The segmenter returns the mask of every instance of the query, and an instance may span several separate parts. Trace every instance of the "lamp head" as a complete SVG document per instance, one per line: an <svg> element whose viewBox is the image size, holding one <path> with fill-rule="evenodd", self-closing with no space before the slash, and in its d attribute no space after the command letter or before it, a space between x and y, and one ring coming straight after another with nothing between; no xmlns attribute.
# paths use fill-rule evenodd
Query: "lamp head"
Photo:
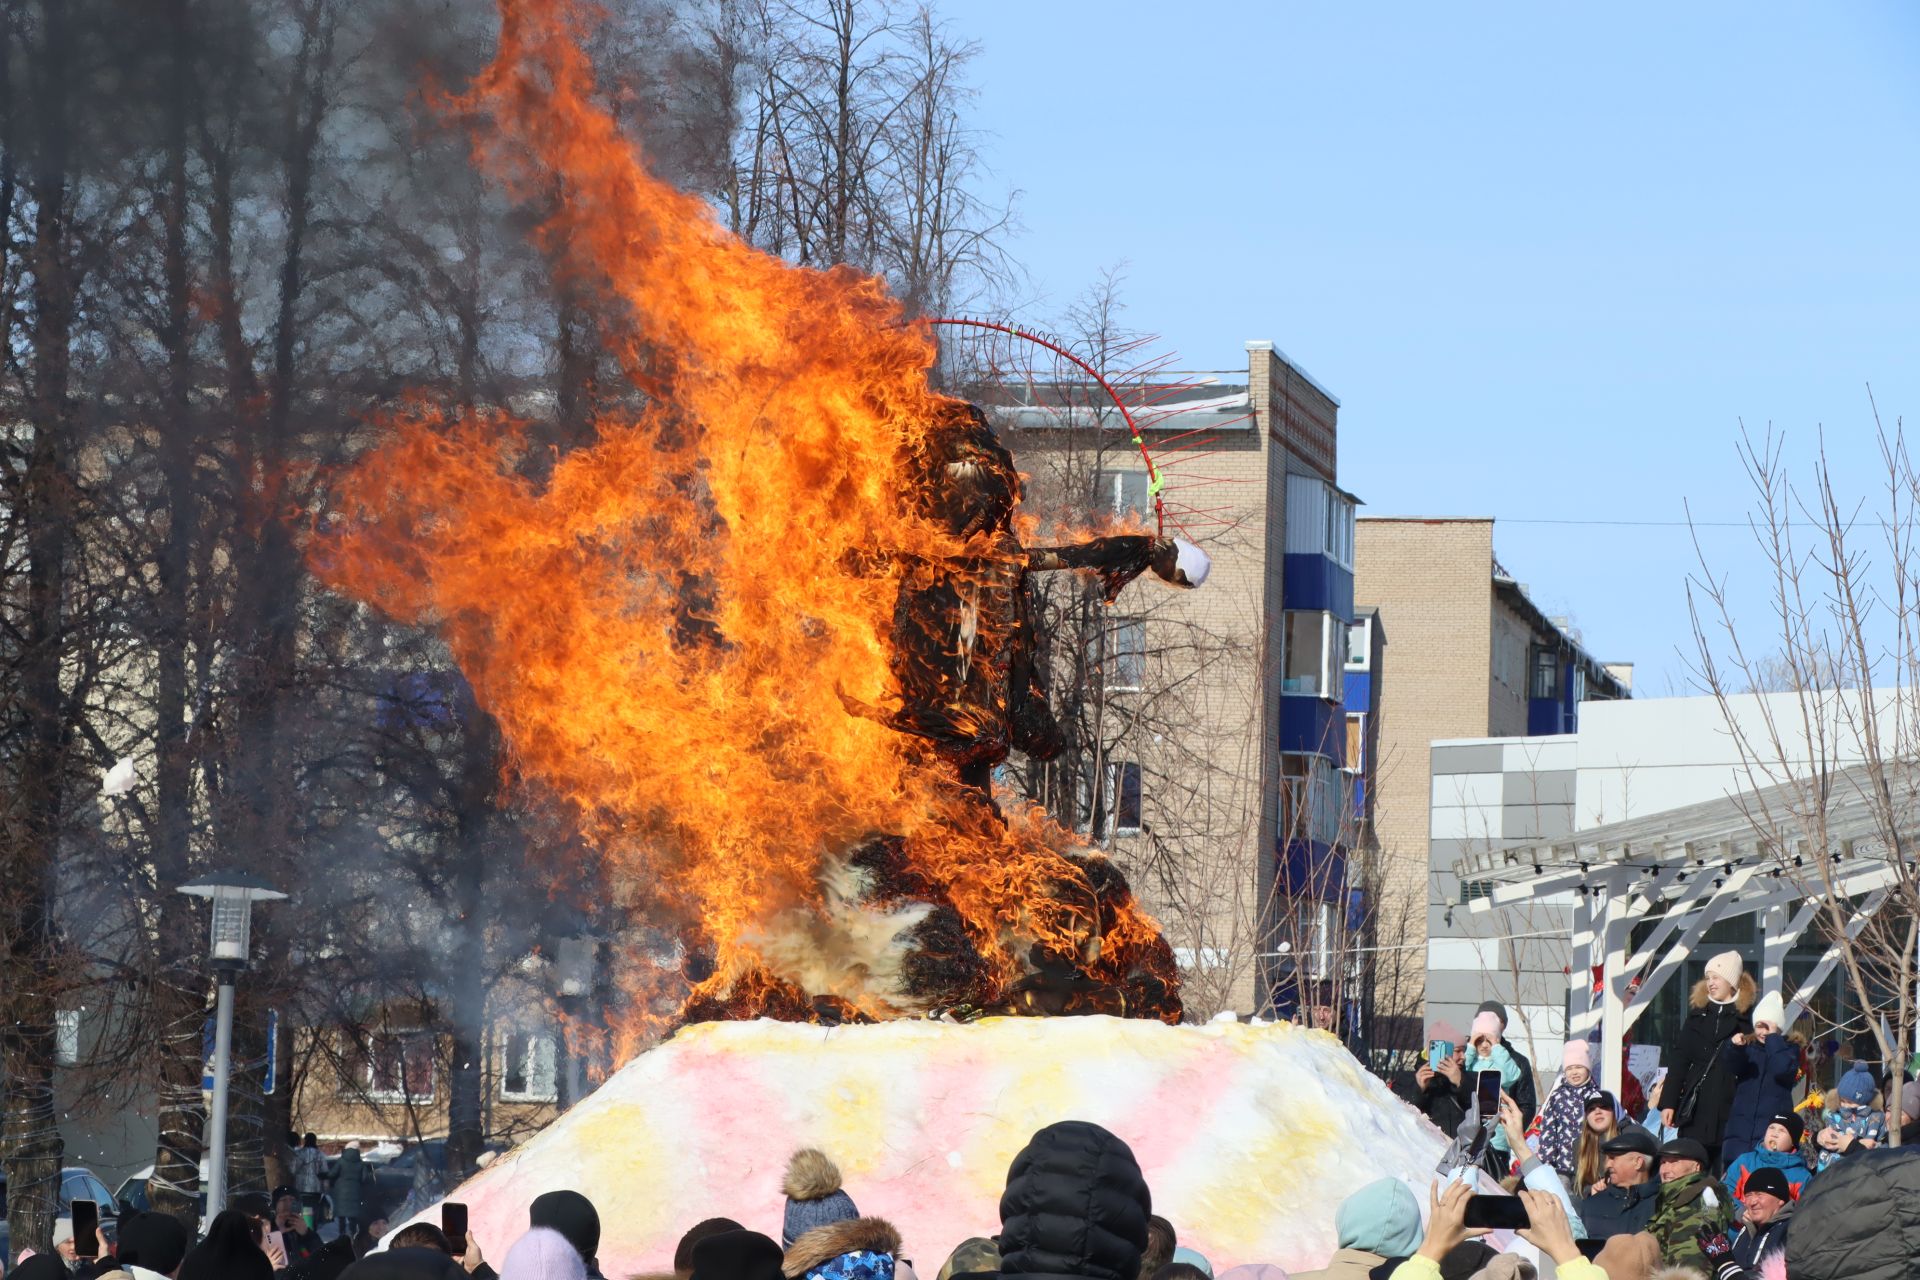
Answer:
<svg viewBox="0 0 1920 1280"><path fill-rule="evenodd" d="M287 896L253 874L239 871L222 871L208 874L179 887L180 893L209 899L212 905L209 956L215 968L244 968L249 954L251 908L255 901L284 900Z"/></svg>

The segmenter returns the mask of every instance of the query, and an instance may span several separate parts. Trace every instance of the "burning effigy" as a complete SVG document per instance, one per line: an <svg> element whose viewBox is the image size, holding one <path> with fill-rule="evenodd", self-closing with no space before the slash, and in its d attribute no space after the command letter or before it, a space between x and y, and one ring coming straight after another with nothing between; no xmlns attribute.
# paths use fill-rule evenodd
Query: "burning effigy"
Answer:
<svg viewBox="0 0 1920 1280"><path fill-rule="evenodd" d="M1059 749L1026 604L1030 573L1088 572L1108 601L1145 572L1183 589L1205 579L1206 558L1195 546L1138 529L1029 548L1015 535L1021 477L981 411L931 389L935 344L878 281L851 270L798 268L728 235L703 201L656 178L603 105L581 42L590 11L572 0L502 0L498 53L456 105L477 121L477 163L542 217L533 235L564 277L595 303L599 330L627 385L596 417L592 440L542 466L528 466L532 424L501 411L459 413L420 402L388 422L391 437L343 475L315 569L328 584L404 622L435 627L505 742L515 785L561 810L613 883L677 936L678 1019L878 1020L922 1013L1106 1013L1179 1021L1174 955L1113 864L1039 808L994 800L990 770L1014 748L1040 758Z"/></svg>
<svg viewBox="0 0 1920 1280"><path fill-rule="evenodd" d="M1333 1247L1327 1205L1374 1177L1425 1173L1444 1144L1327 1034L1288 1026L1175 1026L1182 1014L1173 952L1113 864L1047 813L994 795L991 770L1014 749L1042 759L1059 748L1026 592L1033 573L1083 572L1108 602L1144 574L1189 589L1208 573L1199 549L1147 529L1022 542L1020 474L981 411L930 387L935 345L878 282L847 269L802 270L751 248L720 229L703 202L654 178L599 102L572 0L502 0L499 52L458 105L480 120L479 163L543 214L535 235L563 272L598 299L601 331L631 390L599 413L592 440L540 466L526 466L533 423L417 404L343 477L315 569L334 587L404 622L435 627L506 744L514 783L561 809L610 882L674 925L682 991L671 1037L622 1065L588 1098L453 1193L492 1252L520 1234L533 1196L567 1186L597 1203L606 1272L664 1270L685 1227L718 1212L761 1226L779 1221L780 1169L799 1145L834 1152L861 1207L896 1222L920 1259L936 1259L964 1236L993 1233L1009 1160L1038 1126L1069 1117L1101 1122L1133 1145L1161 1209L1216 1260L1320 1264Z"/></svg>

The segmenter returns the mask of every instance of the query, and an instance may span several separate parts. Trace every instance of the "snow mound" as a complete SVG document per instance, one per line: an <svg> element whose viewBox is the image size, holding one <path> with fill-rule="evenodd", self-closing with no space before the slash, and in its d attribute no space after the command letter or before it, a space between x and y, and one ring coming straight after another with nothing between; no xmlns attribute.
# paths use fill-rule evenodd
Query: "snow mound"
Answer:
<svg viewBox="0 0 1920 1280"><path fill-rule="evenodd" d="M782 1176L791 1151L815 1145L834 1158L860 1211L895 1223L921 1276L931 1276L953 1247L969 1236L999 1233L998 1203L1010 1161L1039 1127L1068 1118L1097 1122L1127 1140L1142 1165L1158 1212L1220 1269L1242 1262L1270 1262L1294 1270L1323 1266L1335 1247L1332 1215L1346 1194L1385 1175L1401 1176L1425 1204L1428 1181L1445 1143L1327 1033L1283 1025L1179 1026L1101 1016L1049 1019L990 1019L966 1026L917 1020L834 1028L768 1021L696 1024L633 1061L548 1128L447 1196L468 1205L474 1232L490 1256L501 1256L527 1227L527 1205L541 1192L572 1187L595 1202L603 1224L600 1264L608 1276L668 1271L679 1235L701 1219L725 1215L779 1239L783 1213Z"/></svg>

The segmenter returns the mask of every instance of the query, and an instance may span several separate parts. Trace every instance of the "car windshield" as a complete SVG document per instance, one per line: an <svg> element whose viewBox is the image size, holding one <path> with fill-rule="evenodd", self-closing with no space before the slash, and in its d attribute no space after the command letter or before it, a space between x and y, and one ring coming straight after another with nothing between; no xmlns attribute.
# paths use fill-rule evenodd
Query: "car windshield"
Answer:
<svg viewBox="0 0 1920 1280"><path fill-rule="evenodd" d="M70 1215L72 1201L79 1199L90 1199L99 1204L102 1214L111 1215L116 1212L116 1202L110 1189L99 1179L87 1170L79 1169L63 1170L60 1198L62 1215Z"/></svg>
<svg viewBox="0 0 1920 1280"><path fill-rule="evenodd" d="M139 1212L149 1211L150 1205L146 1178L128 1178L120 1187L116 1197L123 1208Z"/></svg>

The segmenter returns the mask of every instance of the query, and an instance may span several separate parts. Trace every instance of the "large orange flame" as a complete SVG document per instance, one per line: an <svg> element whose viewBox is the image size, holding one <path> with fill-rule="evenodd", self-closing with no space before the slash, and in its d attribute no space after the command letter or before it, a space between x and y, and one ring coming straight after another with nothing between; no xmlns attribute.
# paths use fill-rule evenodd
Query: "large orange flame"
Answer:
<svg viewBox="0 0 1920 1280"><path fill-rule="evenodd" d="M713 952L699 994L766 1011L782 1007L771 991L830 997L870 1017L910 1012L917 1003L868 955L801 971L775 939L784 930L815 939L847 922L885 934L914 918L832 901L831 874L877 835L897 836L898 876L942 886L999 993L1029 975L1032 944L1077 957L1093 976L1118 979L1145 959L1172 981L1164 942L1126 896L1102 898L1097 863L1044 813L1018 811L1003 822L922 743L848 707L897 705L890 636L905 563L968 562L1017 571L1018 545L958 540L902 503L916 452L958 406L929 390L933 345L878 281L852 271L797 269L726 234L703 202L653 177L598 100L582 44L588 14L572 0L502 0L499 52L458 105L482 118L477 157L515 195L548 210L536 234L559 271L598 298L602 333L635 394L596 422L596 441L561 457L538 482L523 467L529 425L495 412L462 417L420 405L393 421L393 438L343 477L335 527L315 565L324 580L401 620L438 626L482 705L498 719L519 780L566 805L615 880L642 884Z"/></svg>

